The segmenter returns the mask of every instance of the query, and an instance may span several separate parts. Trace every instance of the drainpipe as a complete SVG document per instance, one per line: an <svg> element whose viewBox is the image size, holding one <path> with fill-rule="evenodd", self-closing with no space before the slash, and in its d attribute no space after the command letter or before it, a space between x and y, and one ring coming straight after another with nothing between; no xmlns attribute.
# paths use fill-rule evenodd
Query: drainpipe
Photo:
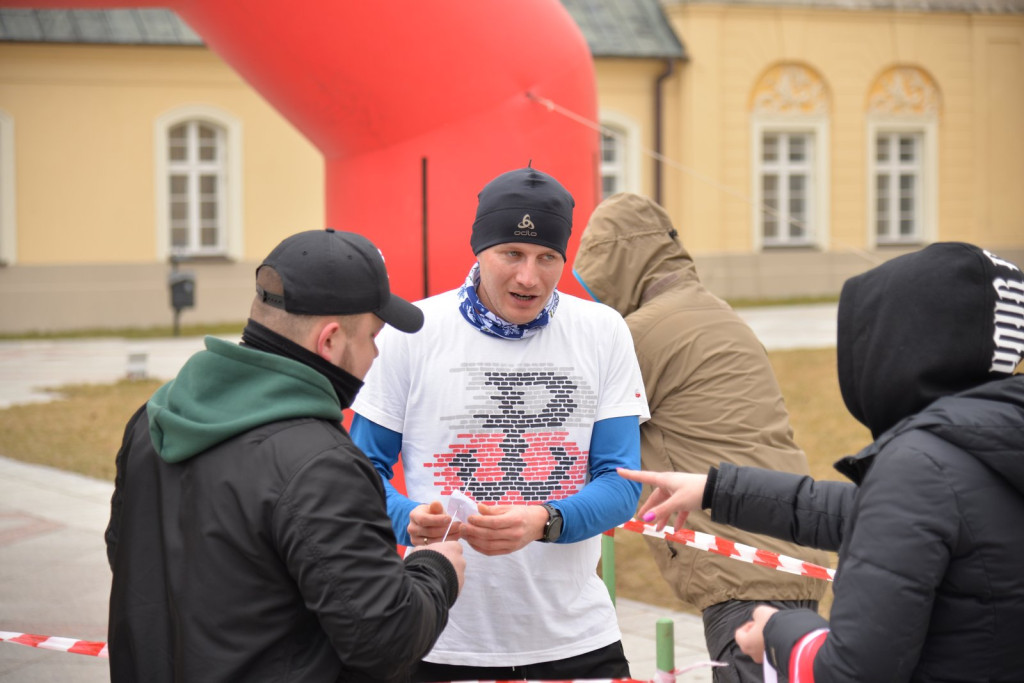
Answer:
<svg viewBox="0 0 1024 683"><path fill-rule="evenodd" d="M657 204L662 205L662 165L661 158L663 154L662 127L663 111L663 97L662 93L664 81L674 73L674 60L669 58L665 60L665 70L657 77L654 95L654 150L657 155L654 159L654 199Z"/></svg>

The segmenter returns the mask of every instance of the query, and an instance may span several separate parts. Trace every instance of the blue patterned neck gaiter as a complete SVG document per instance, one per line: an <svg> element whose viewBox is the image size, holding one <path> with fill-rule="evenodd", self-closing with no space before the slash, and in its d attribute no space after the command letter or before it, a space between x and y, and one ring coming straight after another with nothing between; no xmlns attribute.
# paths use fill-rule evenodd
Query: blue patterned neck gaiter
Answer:
<svg viewBox="0 0 1024 683"><path fill-rule="evenodd" d="M475 263L471 269L463 285L458 292L460 312L469 323L484 333L506 339L520 339L527 338L539 331L550 322L558 305L559 297L557 290L553 290L552 294L537 318L527 324L516 324L504 320L487 309L478 298L476 289L479 284L479 263Z"/></svg>

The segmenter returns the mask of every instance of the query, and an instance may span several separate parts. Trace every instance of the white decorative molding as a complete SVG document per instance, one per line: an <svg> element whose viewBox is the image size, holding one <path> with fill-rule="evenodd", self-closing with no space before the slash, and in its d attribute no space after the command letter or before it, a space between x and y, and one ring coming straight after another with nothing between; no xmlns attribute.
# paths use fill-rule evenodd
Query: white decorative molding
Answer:
<svg viewBox="0 0 1024 683"><path fill-rule="evenodd" d="M939 115L940 101L938 89L930 77L919 68L902 66L891 68L878 77L869 92L867 109L869 115L934 117Z"/></svg>
<svg viewBox="0 0 1024 683"><path fill-rule="evenodd" d="M803 115L826 115L829 111L829 101L827 91L821 78L809 68L794 64L783 64L771 68L759 81L755 87L752 102L752 113L756 115Z"/></svg>

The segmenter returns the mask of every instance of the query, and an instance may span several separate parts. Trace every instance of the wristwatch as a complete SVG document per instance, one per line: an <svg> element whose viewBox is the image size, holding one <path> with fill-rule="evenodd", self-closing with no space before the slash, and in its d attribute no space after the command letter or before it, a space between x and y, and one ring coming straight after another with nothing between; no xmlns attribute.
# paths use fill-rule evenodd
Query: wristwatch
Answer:
<svg viewBox="0 0 1024 683"><path fill-rule="evenodd" d="M562 532L563 522L563 518L560 511L551 504L546 503L541 506L548 512L549 517L544 527L540 541L549 543L557 541Z"/></svg>

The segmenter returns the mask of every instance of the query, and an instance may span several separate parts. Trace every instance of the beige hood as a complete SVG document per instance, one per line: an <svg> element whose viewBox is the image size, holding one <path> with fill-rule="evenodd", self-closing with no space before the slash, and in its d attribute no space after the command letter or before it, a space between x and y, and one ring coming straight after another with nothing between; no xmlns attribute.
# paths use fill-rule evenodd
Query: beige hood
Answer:
<svg viewBox="0 0 1024 683"><path fill-rule="evenodd" d="M573 267L574 275L594 299L614 308L624 317L635 311L642 303L669 287L686 280L698 281L696 269L691 257L676 237L676 233L665 210L649 198L634 193L618 193L601 202L595 209L582 236Z"/></svg>

